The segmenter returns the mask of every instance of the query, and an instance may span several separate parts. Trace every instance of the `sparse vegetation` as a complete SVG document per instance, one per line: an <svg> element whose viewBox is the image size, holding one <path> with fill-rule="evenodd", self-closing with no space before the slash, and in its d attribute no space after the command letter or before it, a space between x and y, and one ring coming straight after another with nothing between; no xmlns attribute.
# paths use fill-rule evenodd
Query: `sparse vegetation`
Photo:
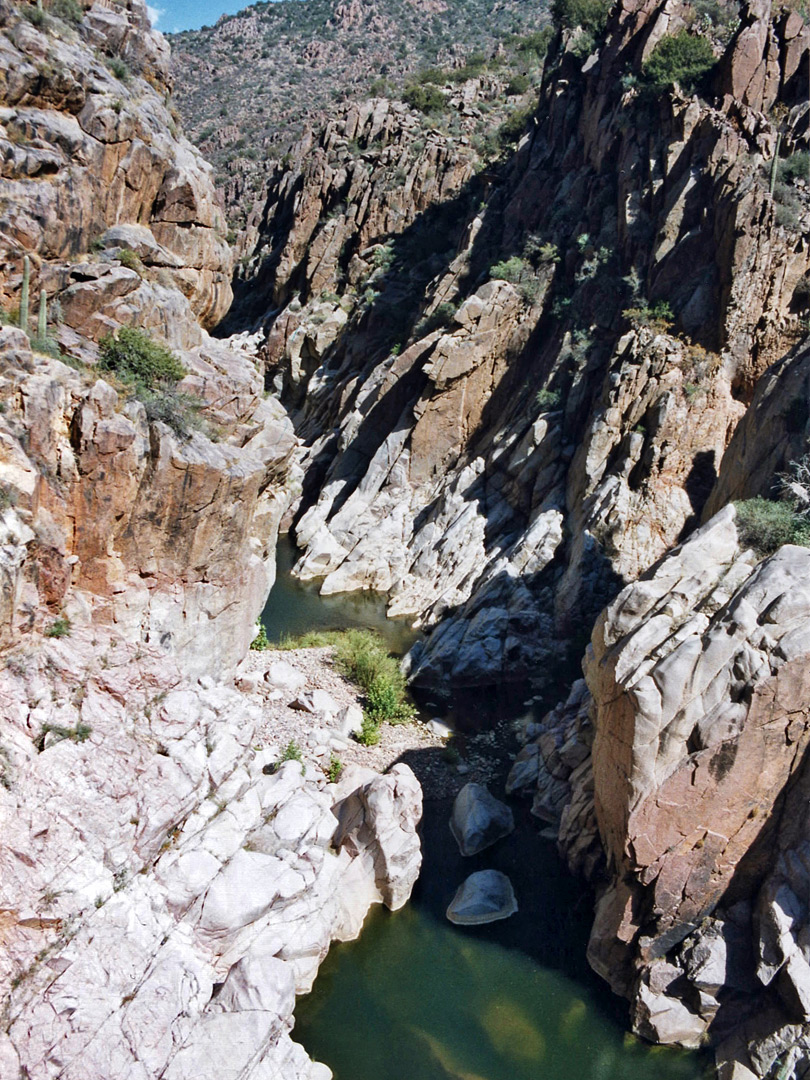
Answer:
<svg viewBox="0 0 810 1080"><path fill-rule="evenodd" d="M257 622L258 632L251 642L250 649L254 651L265 651L270 648L270 644L266 632L265 628L261 622Z"/></svg>
<svg viewBox="0 0 810 1080"><path fill-rule="evenodd" d="M179 359L165 346L155 341L142 330L131 327L121 327L116 336L110 335L100 341L100 365L102 369L114 372L123 382L139 385L151 390L158 386L177 382L187 373Z"/></svg>
<svg viewBox="0 0 810 1080"><path fill-rule="evenodd" d="M303 771L304 767L302 750L295 740L290 740L284 750L281 757L280 762L283 763L289 761L296 761L300 763Z"/></svg>
<svg viewBox="0 0 810 1080"><path fill-rule="evenodd" d="M135 272L141 276L143 276L145 269L143 262L135 252L128 248L122 248L118 255L118 259L122 266Z"/></svg>
<svg viewBox="0 0 810 1080"><path fill-rule="evenodd" d="M763 498L758 497L736 503L738 534L742 543L753 548L756 553L763 557L771 554L784 544L793 544L810 547L810 522L787 501L776 501Z"/></svg>
<svg viewBox="0 0 810 1080"><path fill-rule="evenodd" d="M406 681L396 657L389 653L382 639L371 631L359 630L349 630L340 636L336 646L336 665L344 675L359 686L365 695L365 715L375 722L403 723L412 720L415 714L414 708L407 699Z"/></svg>
<svg viewBox="0 0 810 1080"><path fill-rule="evenodd" d="M403 99L410 107L428 115L443 112L447 107L447 100L443 92L436 86L429 84L424 85L415 83L405 87L402 95Z"/></svg>
<svg viewBox="0 0 810 1080"><path fill-rule="evenodd" d="M683 29L674 34L666 35L659 41L642 67L642 75L647 86L655 92L660 92L676 84L688 92L693 91L716 63L711 44L706 38Z"/></svg>
<svg viewBox="0 0 810 1080"><path fill-rule="evenodd" d="M674 315L668 301L658 301L651 305L644 301L637 306L623 310L622 315L635 324L659 331L666 331L673 325Z"/></svg>
<svg viewBox="0 0 810 1080"><path fill-rule="evenodd" d="M548 388L543 388L536 394L536 405L543 411L553 411L559 408L562 396L560 390L552 390Z"/></svg>
<svg viewBox="0 0 810 1080"><path fill-rule="evenodd" d="M52 0L49 9L52 14L63 21L78 25L83 22L83 10L80 4L75 0Z"/></svg>
<svg viewBox="0 0 810 1080"><path fill-rule="evenodd" d="M71 631L71 624L68 616L62 615L54 620L45 631L45 636L52 638L61 638L69 635Z"/></svg>
<svg viewBox="0 0 810 1080"><path fill-rule="evenodd" d="M79 721L74 728L55 724L47 723L42 727L37 743L41 750L44 746L45 736L49 734L55 735L58 741L67 740L79 743L87 740L92 733L92 727Z"/></svg>
<svg viewBox="0 0 810 1080"><path fill-rule="evenodd" d="M341 761L333 753L330 757L329 763L325 771L329 783L337 783L342 772L343 767Z"/></svg>
<svg viewBox="0 0 810 1080"><path fill-rule="evenodd" d="M120 56L108 57L106 62L109 69L116 78L123 83L128 83L131 78L131 72L126 62Z"/></svg>

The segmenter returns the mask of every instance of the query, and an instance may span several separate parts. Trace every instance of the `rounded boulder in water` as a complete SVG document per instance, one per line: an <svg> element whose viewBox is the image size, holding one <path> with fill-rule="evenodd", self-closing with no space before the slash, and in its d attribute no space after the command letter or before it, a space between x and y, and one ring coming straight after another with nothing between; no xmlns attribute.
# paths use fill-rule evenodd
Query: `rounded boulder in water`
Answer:
<svg viewBox="0 0 810 1080"><path fill-rule="evenodd" d="M480 925L507 918L519 910L510 879L500 871L489 869L474 873L468 877L458 889L446 913L448 920L457 925Z"/></svg>
<svg viewBox="0 0 810 1080"><path fill-rule="evenodd" d="M475 783L468 783L459 792L454 802L450 822L450 828L457 842L462 856L472 856L485 849L514 830L514 821L511 809L492 795L485 786Z"/></svg>

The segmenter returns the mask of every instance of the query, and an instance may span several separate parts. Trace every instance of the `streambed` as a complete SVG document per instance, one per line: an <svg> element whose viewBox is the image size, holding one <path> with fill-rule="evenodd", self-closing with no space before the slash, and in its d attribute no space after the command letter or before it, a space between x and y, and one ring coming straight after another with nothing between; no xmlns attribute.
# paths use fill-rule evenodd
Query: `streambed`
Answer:
<svg viewBox="0 0 810 1080"><path fill-rule="evenodd" d="M542 838L525 805L514 804L518 829L492 848L468 860L460 856L447 826L450 804L448 799L427 799L422 830L424 865L410 904L396 914L373 908L357 941L333 946L321 967L313 991L297 1002L294 1036L314 1059L327 1063L338 1080L699 1080L708 1064L704 1055L648 1046L627 1034L627 1009L588 968L585 953L593 903L585 887L567 873L552 842ZM279 549L278 577L262 619L271 642L309 630L369 626L382 632L393 650L402 651L414 641L411 631L386 619L384 598L367 595L320 598L315 587L303 585L290 576L296 550L286 537ZM443 914L458 885L471 872L489 867L504 871L513 881L519 904L519 913L502 922L475 928L453 927Z"/></svg>

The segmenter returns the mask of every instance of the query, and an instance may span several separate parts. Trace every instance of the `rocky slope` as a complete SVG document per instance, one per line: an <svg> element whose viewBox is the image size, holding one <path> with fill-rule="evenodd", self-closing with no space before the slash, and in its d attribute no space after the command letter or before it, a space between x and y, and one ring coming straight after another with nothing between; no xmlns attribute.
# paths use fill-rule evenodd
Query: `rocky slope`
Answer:
<svg viewBox="0 0 810 1080"><path fill-rule="evenodd" d="M224 194L230 220L242 226L254 200L263 191L265 170L286 155L300 135L323 124L339 101L360 102L372 93L391 92L418 71L438 66L457 79L468 66L472 75L482 72L483 61L495 59L490 77L506 85L517 74L538 72L539 59L526 32L535 30L542 9L523 0L454 0L302 0L294 4L259 3L220 18L214 26L170 36L178 106L191 137L217 167L217 185Z"/></svg>
<svg viewBox="0 0 810 1080"><path fill-rule="evenodd" d="M281 405L267 396L253 355L207 336L229 305L231 260L208 166L177 131L168 107L168 50L137 0L125 5L0 6L0 234L2 238L0 360L0 857L0 1075L91 1078L200 1075L201 1068L238 1069L241 1076L327 1077L290 1038L295 993L308 989L331 940L356 935L370 903L404 904L419 870L420 785L404 765L384 777L365 768L347 769L338 786L326 784L323 755L345 742L351 718L306 713L305 760L277 768L292 690L236 668L246 651L274 576L276 532L298 474L290 461L297 439ZM122 345L133 325L175 352L176 386L104 368L110 337ZM25 316L45 296L40 322ZM309 676L293 669L298 691Z"/></svg>
<svg viewBox="0 0 810 1080"><path fill-rule="evenodd" d="M787 158L806 143L805 95L809 32L796 15L771 17L770 7L749 7L700 94L650 93L641 68L658 40L694 19L688 4L663 13L649 5L616 12L603 49L583 58L581 29L563 29L547 71L539 108L511 162L473 176L463 170L463 146L409 172L416 192L423 177L433 182L431 205L382 246L397 194L383 192L387 147L369 162L369 175L341 167L340 125L327 129L310 167L298 166L271 186L255 250L263 263L244 285L251 290L251 328L266 336L266 356L308 446L295 534L304 551L297 573L323 579L323 591L373 587L390 593L390 610L435 629L410 661L414 680L432 687L514 679L558 666L568 640L575 648L606 597L657 559L698 521L730 440L760 373L800 338L807 304L806 185L801 178L768 192L778 124L767 115L784 116L779 152ZM346 116L352 132L390 115L392 107L379 103ZM393 111L395 148L406 138L407 116ZM773 75L766 84L752 77L768 62Z"/></svg>

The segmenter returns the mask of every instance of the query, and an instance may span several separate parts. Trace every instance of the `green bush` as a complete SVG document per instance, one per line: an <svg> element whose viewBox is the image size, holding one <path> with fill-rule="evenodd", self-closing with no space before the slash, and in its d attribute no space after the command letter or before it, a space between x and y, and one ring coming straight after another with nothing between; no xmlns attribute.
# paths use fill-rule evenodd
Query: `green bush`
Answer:
<svg viewBox="0 0 810 1080"><path fill-rule="evenodd" d="M535 56L538 60L543 59L547 53L549 45L553 37L553 31L551 27L544 27L543 29L520 38L515 42L515 46L518 52Z"/></svg>
<svg viewBox="0 0 810 1080"><path fill-rule="evenodd" d="M518 256L512 256L511 258L497 263L491 267L490 274L493 279L506 281L515 284L519 283L527 267L525 261Z"/></svg>
<svg viewBox="0 0 810 1080"><path fill-rule="evenodd" d="M83 19L83 10L80 4L73 0L52 0L50 7L51 13L65 22L69 22L78 25L82 23Z"/></svg>
<svg viewBox="0 0 810 1080"><path fill-rule="evenodd" d="M810 522L797 513L791 504L785 501L775 501L758 497L736 503L738 535L742 543L752 548L759 556L766 556L771 554L784 544L793 544L810 547Z"/></svg>
<svg viewBox="0 0 810 1080"><path fill-rule="evenodd" d="M521 95L527 91L530 85L530 81L527 75L514 75L506 86L506 94L509 96L517 96Z"/></svg>
<svg viewBox="0 0 810 1080"><path fill-rule="evenodd" d="M810 152L802 150L796 152L779 162L778 171L778 179L784 183L791 183L797 179L810 180Z"/></svg>
<svg viewBox="0 0 810 1080"><path fill-rule="evenodd" d="M21 10L24 17L33 25L39 28L45 27L47 21L47 17L42 9L33 4L24 3Z"/></svg>
<svg viewBox="0 0 810 1080"><path fill-rule="evenodd" d="M536 404L542 411L553 411L559 408L561 403L561 392L558 390L552 390L547 388L543 388L536 394Z"/></svg>
<svg viewBox="0 0 810 1080"><path fill-rule="evenodd" d="M448 105L445 96L439 88L429 84L425 85L411 84L403 92L403 101L411 107L425 114L433 114L444 111Z"/></svg>
<svg viewBox="0 0 810 1080"><path fill-rule="evenodd" d="M658 301L653 306L645 302L637 306L623 310L622 315L635 324L658 330L667 330L673 325L674 315L668 301Z"/></svg>
<svg viewBox="0 0 810 1080"><path fill-rule="evenodd" d="M390 654L379 636L369 631L351 630L342 635L335 650L338 669L362 689L366 700L365 715L377 724L384 720L395 723L407 722L413 718L415 711L407 699L407 684L396 657Z"/></svg>
<svg viewBox="0 0 810 1080"><path fill-rule="evenodd" d="M250 649L254 651L266 651L271 647L264 627L259 621L257 624L259 628L258 632L251 643Z"/></svg>
<svg viewBox="0 0 810 1080"><path fill-rule="evenodd" d="M372 746L377 745L380 741L380 722L365 713L360 732L356 737L357 741L366 746Z"/></svg>
<svg viewBox="0 0 810 1080"><path fill-rule="evenodd" d="M337 783L342 772L343 767L341 761L332 753L328 766L325 770L328 782L333 783Z"/></svg>
<svg viewBox="0 0 810 1080"><path fill-rule="evenodd" d="M100 341L100 366L105 370L115 372L125 383L138 384L148 390L174 383L183 378L186 372L181 362L166 346L154 341L144 331L131 327L122 327L116 336L109 335Z"/></svg>
<svg viewBox="0 0 810 1080"><path fill-rule="evenodd" d="M71 630L70 619L66 616L61 616L56 619L51 624L45 631L45 636L53 638L61 638L69 635Z"/></svg>
<svg viewBox="0 0 810 1080"><path fill-rule="evenodd" d="M302 774L305 770L303 758L303 754L301 749L295 740L290 740L284 750L280 759L280 764L289 761L296 761L300 764Z"/></svg>
<svg viewBox="0 0 810 1080"><path fill-rule="evenodd" d="M155 390L151 390L140 386L135 386L135 394L144 406L147 418L151 422L159 421L170 427L180 438L188 439L195 431L204 433L210 438L216 439L216 432L210 429L200 414L203 404L201 399L193 395L181 393L169 386Z"/></svg>
<svg viewBox="0 0 810 1080"><path fill-rule="evenodd" d="M552 14L556 22L563 28L570 29L581 27L586 31L596 34L601 32L605 27L612 0L553 0L552 9Z"/></svg>
<svg viewBox="0 0 810 1080"><path fill-rule="evenodd" d="M516 143L522 136L529 120L536 108L535 104L531 103L523 108L516 109L499 127L497 131L497 141L503 147Z"/></svg>
<svg viewBox="0 0 810 1080"><path fill-rule="evenodd" d="M715 58L710 42L705 38L682 29L678 33L664 36L657 44L642 67L642 74L648 87L656 91L663 91L676 83L687 91L692 91L715 64Z"/></svg>
<svg viewBox="0 0 810 1080"><path fill-rule="evenodd" d="M417 339L425 336L442 326L446 326L457 310L457 306L449 302L443 302L429 315L426 316L418 322L414 328L414 334Z"/></svg>
<svg viewBox="0 0 810 1080"><path fill-rule="evenodd" d="M118 260L122 266L135 272L142 276L145 270L144 264L138 255L132 250L128 248L122 248L118 255Z"/></svg>
<svg viewBox="0 0 810 1080"><path fill-rule="evenodd" d="M112 74L123 83L127 83L131 77L131 73L127 63L120 57L114 56L107 59L107 65Z"/></svg>

